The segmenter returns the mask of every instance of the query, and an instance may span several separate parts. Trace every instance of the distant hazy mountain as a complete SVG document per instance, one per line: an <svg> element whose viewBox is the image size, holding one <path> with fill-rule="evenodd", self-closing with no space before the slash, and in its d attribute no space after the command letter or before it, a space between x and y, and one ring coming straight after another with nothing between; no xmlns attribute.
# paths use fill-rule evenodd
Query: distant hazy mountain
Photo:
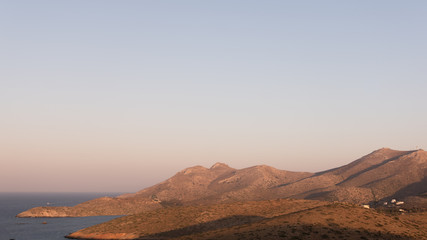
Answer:
<svg viewBox="0 0 427 240"><path fill-rule="evenodd" d="M406 202L407 206L416 207L427 207L427 152L422 150L408 151L398 151L385 148L373 152L347 165L319 173L293 172L277 169L264 165L251 167L243 169L234 169L222 163L217 163L210 168L199 166L188 168L181 171L167 180L133 194L127 194L114 198L107 197L93 200L71 207L37 207L19 214L18 217L55 217L78 216L111 215L125 215L160 208L179 205L190 205L220 203L227 203L251 200L268 200L280 198L314 199L319 200L347 202L361 204L361 203L374 205L395 198Z"/></svg>

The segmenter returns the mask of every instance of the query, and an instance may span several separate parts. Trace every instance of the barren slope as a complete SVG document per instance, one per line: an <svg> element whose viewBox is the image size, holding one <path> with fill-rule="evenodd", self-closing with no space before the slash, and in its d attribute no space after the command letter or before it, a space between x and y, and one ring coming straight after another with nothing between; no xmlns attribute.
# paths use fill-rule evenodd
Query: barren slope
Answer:
<svg viewBox="0 0 427 240"><path fill-rule="evenodd" d="M380 149L349 164L342 167L315 174L314 176L280 187L278 191L279 196L334 201L343 201L357 203L364 203L387 200L394 198L398 198L403 199L409 196L416 196L427 191L426 176L427 178L427 154L424 150L410 151L397 151L389 149Z"/></svg>
<svg viewBox="0 0 427 240"><path fill-rule="evenodd" d="M402 220L398 217L385 215L370 209L365 209L355 205L308 200L299 200L279 199L266 201L250 202L239 202L224 204L174 207L166 209L160 209L148 212L128 216L112 220L108 222L84 229L69 235L68 238L97 239L323 239L327 238L332 239L427 239L427 234L424 223L420 222L418 215L414 220L408 215Z"/></svg>

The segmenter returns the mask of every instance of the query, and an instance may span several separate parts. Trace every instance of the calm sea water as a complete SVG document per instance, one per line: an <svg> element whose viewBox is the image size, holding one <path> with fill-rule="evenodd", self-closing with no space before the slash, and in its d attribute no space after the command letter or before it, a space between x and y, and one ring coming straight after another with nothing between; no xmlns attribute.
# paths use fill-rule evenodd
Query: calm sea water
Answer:
<svg viewBox="0 0 427 240"><path fill-rule="evenodd" d="M14 217L19 213L36 206L45 206L49 203L50 206L73 206L79 203L96 198L106 196L116 196L121 193L0 193L0 240L7 240L11 239L20 240L65 240L64 236L70 233L83 228L110 220L119 216L102 216L90 217L68 218L18 218Z"/></svg>

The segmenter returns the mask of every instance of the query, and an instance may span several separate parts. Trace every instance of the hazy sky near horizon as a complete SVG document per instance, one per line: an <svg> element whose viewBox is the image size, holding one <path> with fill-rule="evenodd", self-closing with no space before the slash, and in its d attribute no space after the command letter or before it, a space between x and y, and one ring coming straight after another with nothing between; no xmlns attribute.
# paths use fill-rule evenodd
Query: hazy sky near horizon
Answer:
<svg viewBox="0 0 427 240"><path fill-rule="evenodd" d="M0 191L110 191L133 192L166 179L181 169L196 165L209 167L216 162L225 162L236 169L262 164L293 171L319 171L346 164L381 147L405 150L427 147L427 1L161 1L93 1L0 1Z"/></svg>

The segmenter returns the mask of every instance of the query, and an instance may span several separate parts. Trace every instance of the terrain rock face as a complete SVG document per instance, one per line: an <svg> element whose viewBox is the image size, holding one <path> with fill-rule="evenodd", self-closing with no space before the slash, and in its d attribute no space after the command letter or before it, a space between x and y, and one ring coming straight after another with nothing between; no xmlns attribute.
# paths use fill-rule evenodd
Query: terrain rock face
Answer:
<svg viewBox="0 0 427 240"><path fill-rule="evenodd" d="M122 195L114 198L105 197L82 203L73 207L37 207L18 214L18 217L73 217L103 215L126 215L174 206L221 203L228 203L252 200L270 200L280 198L290 198L348 202L359 204L366 204L387 201L393 198L405 201L415 207L427 207L427 152L422 150L408 151L400 151L384 148L375 151L359 159L344 166L322 172L315 173L286 171L263 165L240 169L234 169L222 163L217 163L210 168L199 166L184 169L165 181L135 193Z"/></svg>

